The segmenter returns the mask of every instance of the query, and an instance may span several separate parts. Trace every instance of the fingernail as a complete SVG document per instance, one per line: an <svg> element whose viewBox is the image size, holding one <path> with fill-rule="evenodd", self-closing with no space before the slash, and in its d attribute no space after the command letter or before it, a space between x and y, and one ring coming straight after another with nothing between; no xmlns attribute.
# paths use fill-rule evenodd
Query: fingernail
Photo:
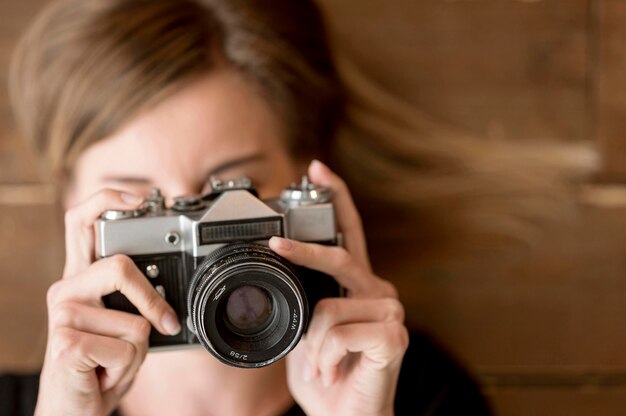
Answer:
<svg viewBox="0 0 626 416"><path fill-rule="evenodd" d="M303 371L303 378L305 382L308 382L312 380L313 378L313 369L311 365L310 365L308 361L305 361Z"/></svg>
<svg viewBox="0 0 626 416"><path fill-rule="evenodd" d="M130 205L137 205L143 201L143 198L137 195L132 194L128 193L121 193L121 199L126 203Z"/></svg>
<svg viewBox="0 0 626 416"><path fill-rule="evenodd" d="M274 242L275 247L282 250L287 251L291 249L293 245L291 241L287 239L279 237L274 236L271 240L275 241Z"/></svg>
<svg viewBox="0 0 626 416"><path fill-rule="evenodd" d="M318 169L324 172L325 173L329 172L330 170L328 166L322 162L316 159L314 159L311 163L311 167L315 169Z"/></svg>
<svg viewBox="0 0 626 416"><path fill-rule="evenodd" d="M181 326L179 321L176 315L172 312L167 312L162 319L162 325L169 335L173 336L178 334L181 330Z"/></svg>

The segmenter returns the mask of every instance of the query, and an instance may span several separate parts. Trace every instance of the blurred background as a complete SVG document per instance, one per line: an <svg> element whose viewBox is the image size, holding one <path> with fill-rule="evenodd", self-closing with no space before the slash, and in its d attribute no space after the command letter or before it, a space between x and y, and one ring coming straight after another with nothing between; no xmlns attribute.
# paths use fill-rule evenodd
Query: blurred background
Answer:
<svg viewBox="0 0 626 416"><path fill-rule="evenodd" d="M437 257L391 276L400 289L411 324L427 332L458 357L477 378L498 415L622 415L626 408L626 136L626 2L622 0L357 0L320 0L344 78L359 76L361 99L384 106L390 96L402 112L485 141L535 144L542 142L593 149L597 155L596 169L570 189L572 202L566 219L548 224L528 242L511 250L484 250L467 260L462 256ZM45 293L48 285L60 275L63 259L61 214L54 204L54 191L15 130L8 105L6 81L9 58L18 37L45 0L1 0L0 5L0 334L0 371L27 371L39 368L45 343ZM573 165L592 166L587 150L567 154ZM355 118L352 127L367 131L372 125Z"/></svg>

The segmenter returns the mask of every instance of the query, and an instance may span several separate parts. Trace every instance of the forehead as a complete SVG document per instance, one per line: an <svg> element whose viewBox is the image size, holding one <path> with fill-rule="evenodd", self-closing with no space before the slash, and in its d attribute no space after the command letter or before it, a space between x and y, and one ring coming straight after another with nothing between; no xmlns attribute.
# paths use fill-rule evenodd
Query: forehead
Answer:
<svg viewBox="0 0 626 416"><path fill-rule="evenodd" d="M233 71L219 69L188 84L150 109L132 120L114 134L88 147L79 158L76 165L77 173L88 176L102 174L145 175L158 179L159 175L166 173L174 173L192 176L199 172L210 170L227 160L253 153L283 151L285 147L283 129L276 114L266 100L248 83Z"/></svg>

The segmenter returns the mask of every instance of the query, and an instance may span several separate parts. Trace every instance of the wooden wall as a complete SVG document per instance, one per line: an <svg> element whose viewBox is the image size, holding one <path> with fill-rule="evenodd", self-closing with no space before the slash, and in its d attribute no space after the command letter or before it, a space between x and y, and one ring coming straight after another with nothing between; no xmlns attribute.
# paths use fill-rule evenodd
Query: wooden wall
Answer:
<svg viewBox="0 0 626 416"><path fill-rule="evenodd" d="M594 31L594 52L592 66L593 83L591 83L595 96L594 116L596 122L594 126L594 137L605 159L604 170L602 178L611 181L626 182L626 142L623 138L623 133L626 126L626 81L623 76L626 65L624 38L626 31L623 24L623 20L626 16L626 3L618 0L603 0L594 5L593 11L598 23Z"/></svg>
<svg viewBox="0 0 626 416"><path fill-rule="evenodd" d="M444 123L480 137L520 141L542 139L570 143L583 142L597 147L602 166L592 182L580 190L579 210L570 221L555 225L535 244L505 260L497 254L486 255L479 264L447 266L435 263L417 266L410 276L397 280L411 320L457 354L476 375L500 415L618 415L626 408L626 274L626 138L626 42L626 3L620 0L435 0L386 2L382 0L322 1L337 52L354 62L376 85L404 101L407 107L419 109ZM5 82L0 82L0 323L1 338L0 368L34 368L39 364L45 339L45 286L58 275L62 262L60 215L52 206L52 193L13 127L6 101ZM42 0L5 0L0 3L0 79L6 79L7 61L19 32L42 4Z"/></svg>
<svg viewBox="0 0 626 416"><path fill-rule="evenodd" d="M499 415L621 415L626 407L626 338L622 318L626 312L626 206L625 202L626 142L623 136L626 50L622 37L626 14L624 1L589 0L517 1L486 0L401 2L396 8L375 0L325 3L339 52L350 57L373 82L405 101L406 106L420 109L453 126L488 140L530 141L540 139L569 143L587 143L597 149L602 163L593 181L582 191L575 219L554 226L515 260L487 254L478 264L451 267L437 263L417 266L413 275L398 282L412 319L458 354L476 373Z"/></svg>

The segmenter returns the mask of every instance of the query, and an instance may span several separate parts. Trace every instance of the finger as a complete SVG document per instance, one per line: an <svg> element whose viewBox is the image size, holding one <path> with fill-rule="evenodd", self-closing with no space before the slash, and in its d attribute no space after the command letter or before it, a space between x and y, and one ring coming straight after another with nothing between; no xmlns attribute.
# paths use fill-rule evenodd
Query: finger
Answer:
<svg viewBox="0 0 626 416"><path fill-rule="evenodd" d="M80 204L69 209L65 214L66 238L66 262L63 277L72 276L86 269L92 262L94 258L94 223L105 210L127 210L137 208L143 199L139 196L110 189L105 189L98 192Z"/></svg>
<svg viewBox="0 0 626 416"><path fill-rule="evenodd" d="M408 346L408 331L400 322L392 322L360 323L335 326L328 331L319 354L317 365L321 374L323 384L327 386L335 382L339 376L339 365L346 356L351 353L361 353L360 365L371 372L373 381L382 378L374 374L387 369L396 370L400 367L403 355Z"/></svg>
<svg viewBox="0 0 626 416"><path fill-rule="evenodd" d="M149 322L142 316L116 310L94 307L73 302L66 301L58 304L54 307L50 315L50 324L53 329L65 327L73 328L84 332L88 332L100 335L121 338L125 338L130 342L139 344L148 338L151 327Z"/></svg>
<svg viewBox="0 0 626 416"><path fill-rule="evenodd" d="M315 184L327 187L333 191L333 201L339 230L343 233L343 238L346 249L356 257L357 261L369 270L371 270L361 219L348 189L344 181L320 161L315 160L310 164L308 172L311 180Z"/></svg>
<svg viewBox="0 0 626 416"><path fill-rule="evenodd" d="M50 344L50 349L53 361L61 364L64 368L82 373L88 373L101 366L104 370L100 377L100 387L103 392L110 389L121 381L134 358L136 351L132 344L124 340L82 332L72 328L61 328L54 332Z"/></svg>
<svg viewBox="0 0 626 416"><path fill-rule="evenodd" d="M342 286L348 290L350 296L359 297L398 297L395 288L390 283L375 276L360 263L343 247L328 246L312 243L305 243L273 236L269 241L270 248L283 257L295 264L323 272L333 277Z"/></svg>
<svg viewBox="0 0 626 416"><path fill-rule="evenodd" d="M150 323L142 316L114 310L94 307L67 301L56 305L50 314L51 333L57 329L66 327L93 334L122 339L132 344L135 348L135 356L129 367L125 378L120 382L124 384L131 381L144 360L148 349L148 340L151 328Z"/></svg>
<svg viewBox="0 0 626 416"><path fill-rule="evenodd" d="M93 302L100 299L104 296L115 292L120 291L158 331L165 335L175 335L179 333L181 328L177 315L171 307L158 293L137 268L129 257L121 255L117 255L95 262L88 270L75 278L68 280L62 280L54 284L48 292L48 301L50 308L63 301L72 300L86 302Z"/></svg>
<svg viewBox="0 0 626 416"><path fill-rule="evenodd" d="M315 369L319 354L326 336L331 328L342 325L352 323L385 322L397 322L402 323L404 319L404 308L398 300L390 298L369 299L327 298L319 301L315 308L306 336L306 354L311 368Z"/></svg>

